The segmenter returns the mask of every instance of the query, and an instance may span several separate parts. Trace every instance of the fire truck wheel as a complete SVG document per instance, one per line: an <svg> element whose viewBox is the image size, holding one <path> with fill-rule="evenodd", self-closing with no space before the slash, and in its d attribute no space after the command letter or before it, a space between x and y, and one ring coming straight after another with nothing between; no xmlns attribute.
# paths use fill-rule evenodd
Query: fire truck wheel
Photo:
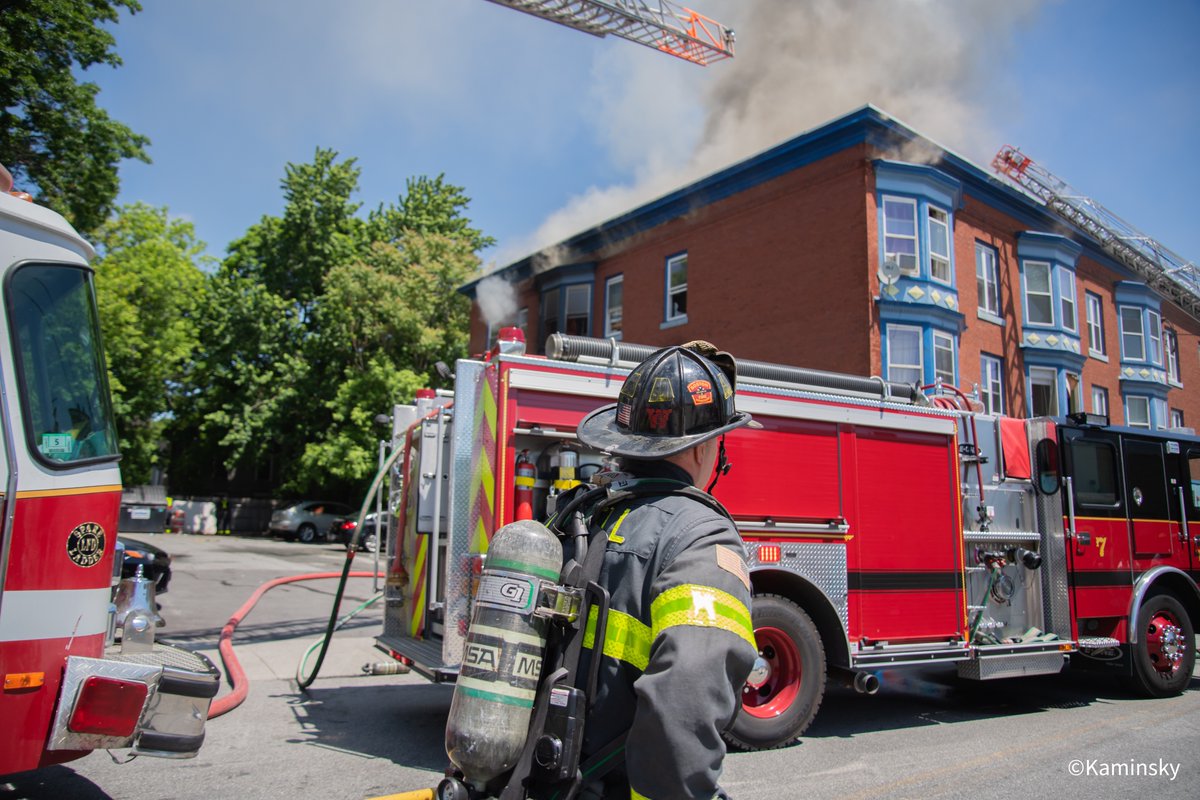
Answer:
<svg viewBox="0 0 1200 800"><path fill-rule="evenodd" d="M300 541L307 544L315 541L317 532L314 525L306 523L300 526L297 532Z"/></svg>
<svg viewBox="0 0 1200 800"><path fill-rule="evenodd" d="M824 648L818 630L807 613L794 603L778 595L765 594L754 597L752 614L759 654L766 662L769 669L765 681L755 688L748 684L743 690L742 708L724 738L732 747L742 750L764 750L782 746L791 742L803 733L815 716L823 697L826 675Z"/></svg>
<svg viewBox="0 0 1200 800"><path fill-rule="evenodd" d="M1195 656L1193 626L1185 609L1176 598L1168 594L1158 594L1146 598L1137 615L1138 642L1133 646L1134 685L1141 692L1152 697L1162 697L1178 695L1187 687L1193 671Z"/></svg>

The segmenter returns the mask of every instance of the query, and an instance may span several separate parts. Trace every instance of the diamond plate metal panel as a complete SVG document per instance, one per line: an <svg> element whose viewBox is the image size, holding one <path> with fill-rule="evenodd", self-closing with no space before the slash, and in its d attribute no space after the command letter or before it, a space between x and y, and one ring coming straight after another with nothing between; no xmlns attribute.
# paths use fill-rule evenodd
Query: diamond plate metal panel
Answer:
<svg viewBox="0 0 1200 800"><path fill-rule="evenodd" d="M1066 532L1064 526L1064 496L1070 490L1067 484L1060 491L1051 497L1036 492L1037 526L1042 535L1041 549L1044 562L1041 569L1048 631L1068 641L1071 637L1071 619L1066 548ZM1048 420L1032 420L1029 425L1031 444L1053 434Z"/></svg>
<svg viewBox="0 0 1200 800"><path fill-rule="evenodd" d="M780 561L763 563L759 560L758 552L763 543L747 541L746 548L750 569L763 568L780 569L803 578L817 588L826 596L842 624L844 635L848 628L847 558L845 545L841 543L769 543L781 548Z"/></svg>
<svg viewBox="0 0 1200 800"><path fill-rule="evenodd" d="M60 698L47 745L47 750L92 750L106 748L122 748L131 746L138 730L130 737L125 737L71 732L68 726L78 698L80 687L87 678L95 676L143 683L149 688L142 714L155 695L162 672L162 666L152 663L135 663L71 656L68 660L61 687Z"/></svg>
<svg viewBox="0 0 1200 800"><path fill-rule="evenodd" d="M456 365L454 420L451 436L450 503L448 529L442 573L444 577L444 623L442 657L444 666L461 664L469 613L472 525L477 516L471 512L475 433L472 422L482 413L481 402L487 379L486 365L481 362L460 360Z"/></svg>
<svg viewBox="0 0 1200 800"><path fill-rule="evenodd" d="M1034 675L1055 674L1060 673L1065 663L1065 658L1061 653L1052 652L987 659L978 659L957 663L958 674L963 678L975 680L987 680Z"/></svg>

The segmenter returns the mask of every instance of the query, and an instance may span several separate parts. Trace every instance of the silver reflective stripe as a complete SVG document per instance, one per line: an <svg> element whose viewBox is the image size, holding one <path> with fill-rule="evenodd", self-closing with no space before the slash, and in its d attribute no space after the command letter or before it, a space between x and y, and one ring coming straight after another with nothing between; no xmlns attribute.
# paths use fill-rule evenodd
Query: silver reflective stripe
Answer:
<svg viewBox="0 0 1200 800"><path fill-rule="evenodd" d="M4 596L4 603L0 611L0 642L8 642L89 636L107 631L108 606L111 592L109 588L75 590L7 591Z"/></svg>

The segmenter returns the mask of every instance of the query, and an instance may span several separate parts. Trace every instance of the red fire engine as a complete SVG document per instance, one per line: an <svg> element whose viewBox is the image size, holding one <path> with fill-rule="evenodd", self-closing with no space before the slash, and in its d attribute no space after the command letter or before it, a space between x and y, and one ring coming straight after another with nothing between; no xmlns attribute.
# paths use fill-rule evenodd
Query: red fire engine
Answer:
<svg viewBox="0 0 1200 800"><path fill-rule="evenodd" d="M801 734L817 712L828 676L874 692L882 668L953 663L962 677L980 680L1057 673L1066 665L1110 671L1155 697L1179 693L1190 679L1195 657L1193 620L1200 618L1200 551L1188 528L1200 524L1200 439L1188 432L1156 432L1115 427L1096 417L1017 419L980 414L966 395L934 386L930 397L913 386L754 362L739 362L738 408L752 413L762 430L739 429L726 437L732 469L715 490L743 534L754 590L753 619L761 660L744 690L742 711L727 738L749 749L777 746ZM519 330L507 329L489 355L456 363L454 390L396 409L392 484L387 605L378 647L435 681L454 680L459 668L473 589L493 532L525 510L542 519L559 493L605 468L605 456L581 446L573 431L586 412L615 399L624 375L653 348L555 334L548 343L548 357L527 357Z"/></svg>
<svg viewBox="0 0 1200 800"><path fill-rule="evenodd" d="M218 689L219 674L203 656L152 641L154 611L135 601L145 580L126 579L121 588L134 605L114 605L113 588L121 574L116 537L121 493L117 446L88 260L95 252L57 213L10 195L11 177L0 167L0 387L0 676L0 776L77 758L94 749L131 748L132 753L180 758L195 755L202 741L209 702ZM121 646L114 645L117 626L125 628Z"/></svg>

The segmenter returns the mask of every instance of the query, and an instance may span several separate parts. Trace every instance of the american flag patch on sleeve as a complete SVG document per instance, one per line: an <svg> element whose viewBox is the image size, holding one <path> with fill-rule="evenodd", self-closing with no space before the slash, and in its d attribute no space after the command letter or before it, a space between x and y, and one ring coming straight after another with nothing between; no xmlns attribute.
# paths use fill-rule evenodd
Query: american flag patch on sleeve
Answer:
<svg viewBox="0 0 1200 800"><path fill-rule="evenodd" d="M717 544L716 551L717 565L737 577L749 591L750 587L749 571L740 552L731 547Z"/></svg>

